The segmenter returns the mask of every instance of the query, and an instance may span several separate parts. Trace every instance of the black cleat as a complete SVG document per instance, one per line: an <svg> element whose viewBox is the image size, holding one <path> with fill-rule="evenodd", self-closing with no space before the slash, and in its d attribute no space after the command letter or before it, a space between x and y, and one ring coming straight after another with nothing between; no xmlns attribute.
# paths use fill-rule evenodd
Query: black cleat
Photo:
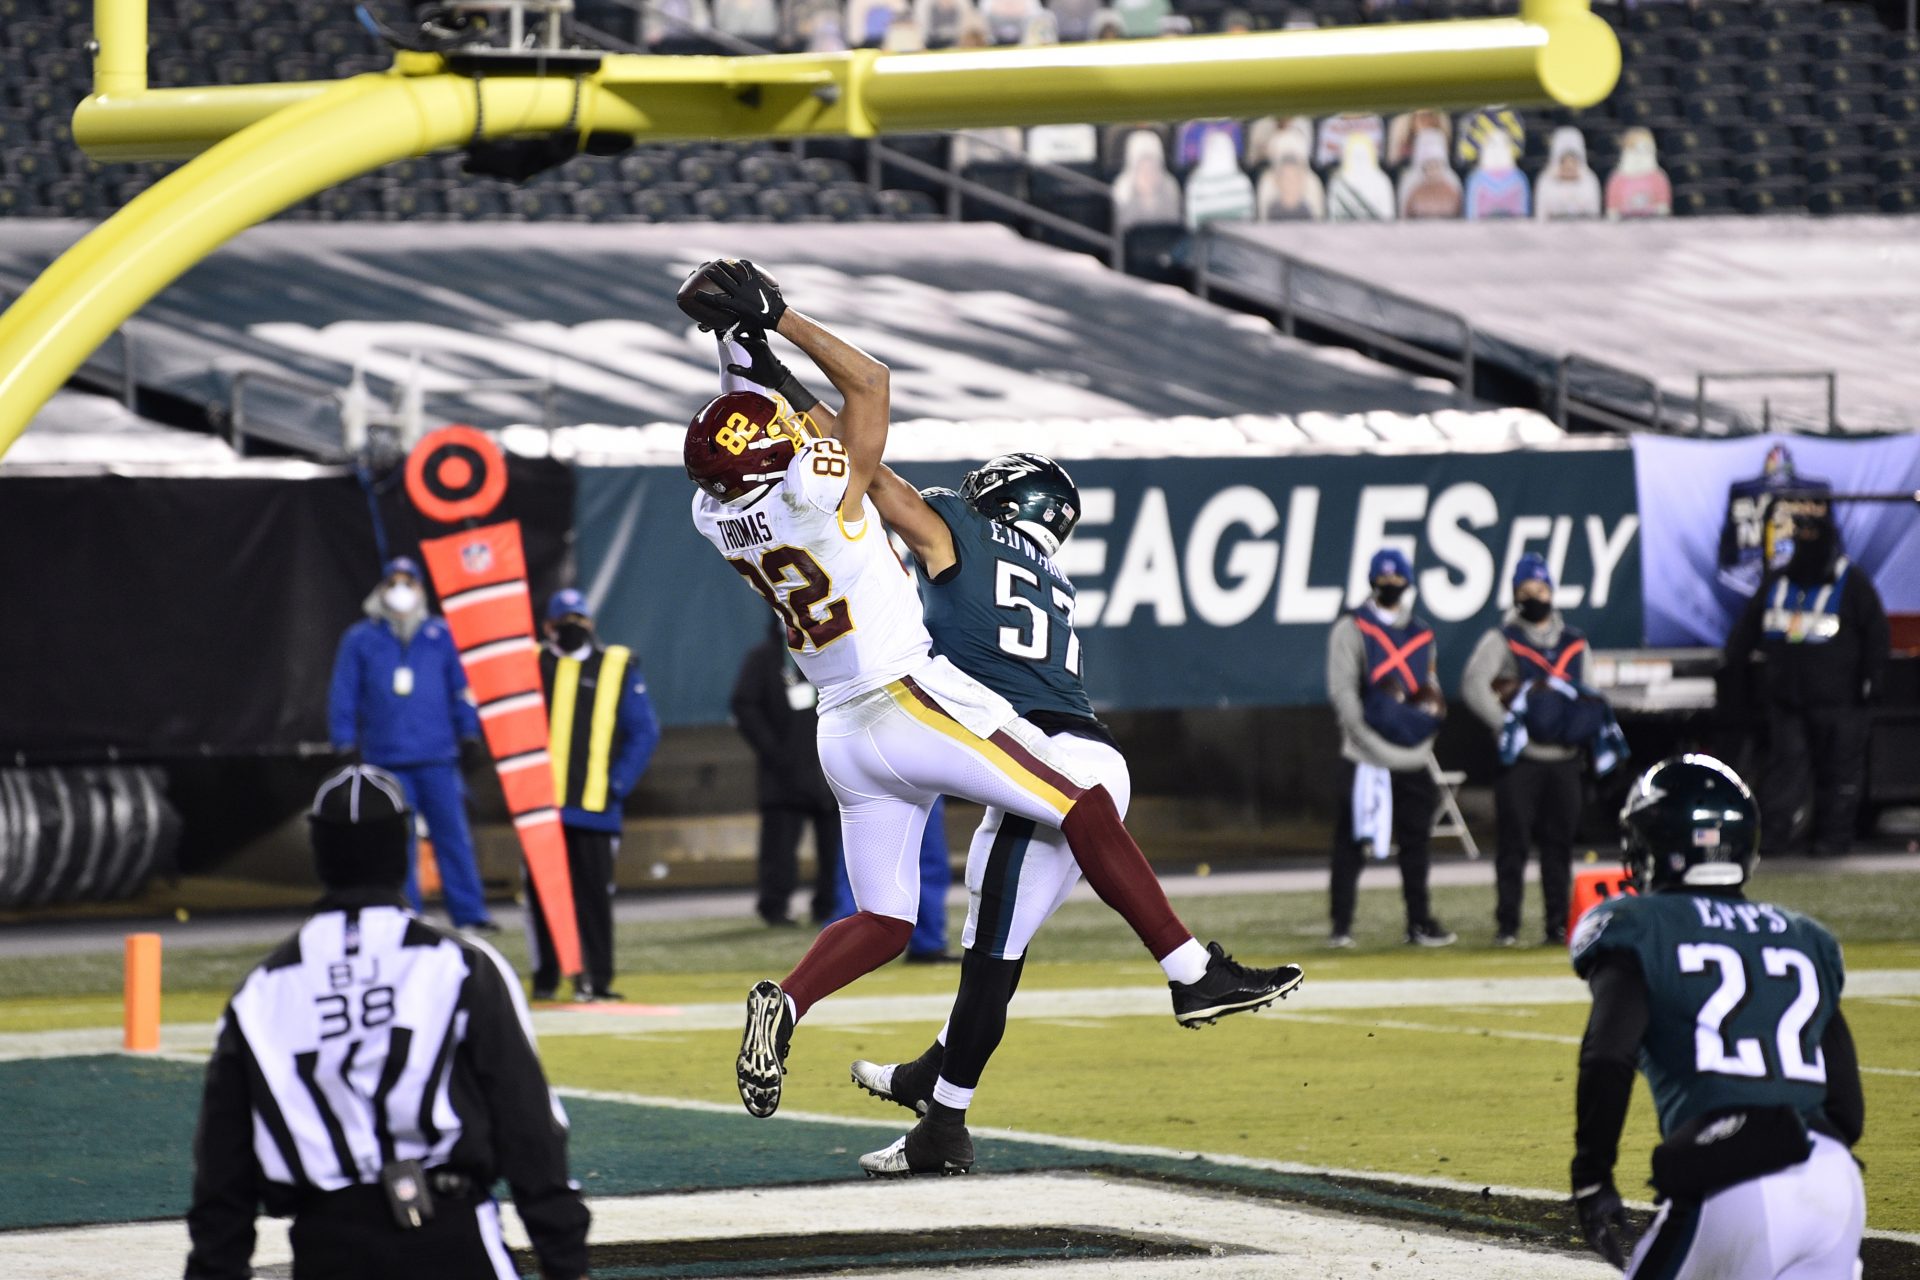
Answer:
<svg viewBox="0 0 1920 1280"><path fill-rule="evenodd" d="M784 993L778 984L763 979L753 987L747 999L747 1017L736 1068L738 1092L747 1111L757 1118L771 1117L779 1106L782 1084L794 1024Z"/></svg>
<svg viewBox="0 0 1920 1280"><path fill-rule="evenodd" d="M1235 962L1217 942L1209 942L1208 949L1210 956L1205 974L1194 983L1169 983L1176 1020L1183 1026L1192 1028L1212 1023L1222 1016L1262 1008L1286 996L1301 984L1304 974L1298 966L1284 965L1269 969L1252 968Z"/></svg>
<svg viewBox="0 0 1920 1280"><path fill-rule="evenodd" d="M873 1096L896 1103L922 1116L927 1115L938 1070L920 1060L889 1066L858 1059L851 1066L851 1081Z"/></svg>
<svg viewBox="0 0 1920 1280"><path fill-rule="evenodd" d="M1436 919L1430 917L1424 921L1409 924L1404 938L1407 945L1434 948L1450 946L1457 942L1457 934L1447 928Z"/></svg>
<svg viewBox="0 0 1920 1280"><path fill-rule="evenodd" d="M869 1177L901 1177L923 1175L953 1176L967 1174L973 1167L975 1156L969 1133L963 1124L951 1123L936 1124L923 1118L912 1130L886 1148L861 1156L859 1164Z"/></svg>

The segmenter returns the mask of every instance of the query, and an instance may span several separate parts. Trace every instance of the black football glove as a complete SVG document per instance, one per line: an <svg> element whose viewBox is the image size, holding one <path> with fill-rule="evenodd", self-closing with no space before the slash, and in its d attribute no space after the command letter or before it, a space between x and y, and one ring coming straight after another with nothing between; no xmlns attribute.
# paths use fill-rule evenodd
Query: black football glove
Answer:
<svg viewBox="0 0 1920 1280"><path fill-rule="evenodd" d="M492 762L492 757L485 743L480 738L463 738L459 745L459 766L462 772L470 774L478 771Z"/></svg>
<svg viewBox="0 0 1920 1280"><path fill-rule="evenodd" d="M727 367L730 372L769 390L778 392L798 412L808 412L820 403L773 353L765 331L743 327L732 333L732 340L745 349L750 363L746 365L730 363Z"/></svg>
<svg viewBox="0 0 1920 1280"><path fill-rule="evenodd" d="M705 292L704 300L715 310L729 315L735 324L745 329L768 330L776 328L787 307L778 285L751 261L723 259L714 263L708 275L716 290Z"/></svg>
<svg viewBox="0 0 1920 1280"><path fill-rule="evenodd" d="M1583 1236L1591 1247L1612 1265L1624 1271L1627 1262L1628 1226L1623 1203L1610 1179L1574 1189L1573 1202Z"/></svg>

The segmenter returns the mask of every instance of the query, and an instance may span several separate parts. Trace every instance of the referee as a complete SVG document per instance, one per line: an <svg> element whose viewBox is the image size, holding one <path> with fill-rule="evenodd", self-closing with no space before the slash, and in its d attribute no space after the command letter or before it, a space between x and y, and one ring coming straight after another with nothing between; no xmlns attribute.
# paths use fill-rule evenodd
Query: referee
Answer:
<svg viewBox="0 0 1920 1280"><path fill-rule="evenodd" d="M356 764L329 777L317 792L309 819L316 866L327 892L302 928L246 976L219 1023L196 1135L187 1280L243 1280L250 1275L257 1212L290 1218L295 1280L351 1275L358 1280L463 1280L519 1276L503 1242L493 1185L506 1178L546 1280L573 1280L586 1274L588 1212L566 1169L567 1120L540 1067L519 986L492 948L429 925L408 912L403 899L411 818L398 780L380 769Z"/></svg>

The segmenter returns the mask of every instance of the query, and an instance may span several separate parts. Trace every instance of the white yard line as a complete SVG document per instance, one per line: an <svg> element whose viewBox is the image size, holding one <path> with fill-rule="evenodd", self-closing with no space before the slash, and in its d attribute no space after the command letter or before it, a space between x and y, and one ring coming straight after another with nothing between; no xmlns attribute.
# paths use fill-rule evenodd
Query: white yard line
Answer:
<svg viewBox="0 0 1920 1280"><path fill-rule="evenodd" d="M1573 976L1315 981L1310 979L1284 1003L1252 1016L1309 1020L1323 1011L1411 1008L1486 1009L1517 1006L1585 1004L1587 987ZM534 1012L535 1027L542 1037L597 1035L639 1036L739 1028L742 1015L739 1001L666 1006L563 1006ZM1110 988L1022 989L1009 1008L1010 1018L1073 1022L1092 1018L1171 1016L1165 988L1114 987ZM868 1027L913 1023L936 1025L949 1013L951 995L837 996L811 1010L805 1026ZM118 1052L122 1042L118 1028L92 1028L0 1034L0 1060ZM1847 975L1847 997L1920 997L1920 970L1866 970ZM175 1023L162 1027L163 1051L205 1054L213 1040L213 1023ZM1503 1031L1510 1038L1561 1040L1539 1033ZM1872 1073L1905 1076L1918 1073L1895 1068L1871 1068ZM1410 1024L1406 1029L1440 1029Z"/></svg>
<svg viewBox="0 0 1920 1280"><path fill-rule="evenodd" d="M1596 1280L1613 1272L1597 1259L1496 1242L1461 1232L1377 1222L1268 1202L1082 1175L1024 1174L1000 1177L851 1182L811 1186L594 1199L592 1239L596 1242L739 1239L748 1236L895 1231L905 1224L922 1233L1067 1225L1130 1235L1144 1234L1222 1248L1224 1256L1083 1261L1073 1264L1074 1276L1246 1280L1284 1275L1360 1275L1450 1280L1521 1274L1546 1280ZM188 1244L183 1223L170 1222L6 1235L10 1280L139 1280L176 1271ZM284 1224L264 1221L254 1263L277 1273L290 1258ZM1041 1260L967 1269L967 1274L991 1277L1059 1273L1058 1261ZM906 1279L953 1273L944 1265L865 1274ZM502 1214L510 1245L527 1247L525 1230L512 1212Z"/></svg>

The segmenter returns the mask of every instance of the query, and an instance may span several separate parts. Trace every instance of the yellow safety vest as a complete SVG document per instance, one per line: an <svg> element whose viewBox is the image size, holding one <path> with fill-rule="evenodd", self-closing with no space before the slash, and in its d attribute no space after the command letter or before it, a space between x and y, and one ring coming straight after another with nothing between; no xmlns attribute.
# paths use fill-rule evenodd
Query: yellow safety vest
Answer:
<svg viewBox="0 0 1920 1280"><path fill-rule="evenodd" d="M606 809L609 795L608 774L618 710L631 653L627 647L614 645L594 653L584 661L565 657L555 658L549 679L550 701L549 747L558 804L597 813ZM576 714L582 682L592 683L592 710L584 720Z"/></svg>

